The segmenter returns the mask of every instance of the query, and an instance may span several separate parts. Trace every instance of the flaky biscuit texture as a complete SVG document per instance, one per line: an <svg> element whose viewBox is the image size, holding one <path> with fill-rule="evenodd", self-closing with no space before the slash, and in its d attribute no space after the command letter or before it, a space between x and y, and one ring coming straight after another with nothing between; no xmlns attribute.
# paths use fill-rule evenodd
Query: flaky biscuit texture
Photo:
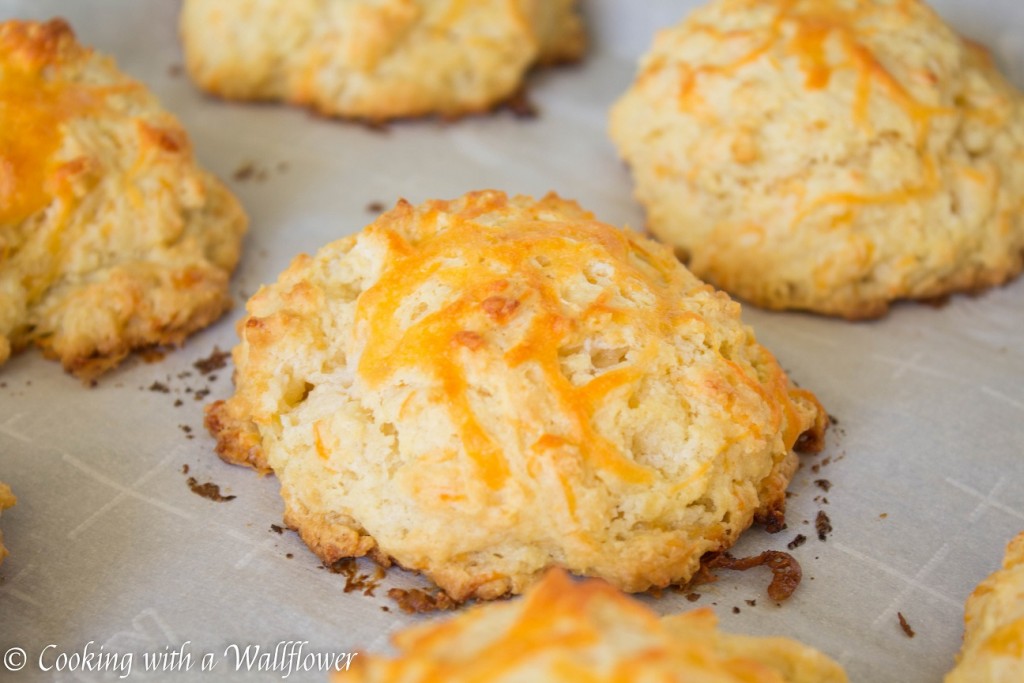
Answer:
<svg viewBox="0 0 1024 683"><path fill-rule="evenodd" d="M1001 569L979 584L966 602L964 643L956 666L945 679L945 683L1018 683L1024 679L1024 532L1009 542Z"/></svg>
<svg viewBox="0 0 1024 683"><path fill-rule="evenodd" d="M834 661L815 650L790 639L737 636L717 631L715 614L707 608L662 618L645 606L597 579L574 583L562 571L552 570L520 600L476 606L453 618L409 628L392 637L398 655L391 659L364 653L355 659L351 671L334 675L334 683L496 682L577 683L581 681L625 681L644 683L845 683L848 677Z"/></svg>
<svg viewBox="0 0 1024 683"><path fill-rule="evenodd" d="M999 72L984 49L960 37L920 0L714 0L674 27L661 32L641 64L633 85L612 109L610 132L635 179L637 197L646 206L649 230L678 249L695 274L747 300L768 308L793 308L852 318L884 315L893 299L931 299L951 292L977 290L1005 282L1024 268L1024 111L1020 94Z"/></svg>
<svg viewBox="0 0 1024 683"><path fill-rule="evenodd" d="M17 501L7 484L0 482L0 512L15 505ZM9 553L3 542L3 535L0 531L0 563L2 563Z"/></svg>
<svg viewBox="0 0 1024 683"><path fill-rule="evenodd" d="M574 60L581 56L586 42L575 0L281 0L185 0L180 21L188 71L200 88L227 98L249 100L282 100L310 106L324 114L375 121L434 114L454 116L487 110L516 94L530 66Z"/></svg>
<svg viewBox="0 0 1024 683"><path fill-rule="evenodd" d="M43 23L10 21L0 24L0 364L15 350L34 343L82 378L90 379L115 365L134 348L158 344L178 344L188 334L214 321L230 306L228 278L237 261L246 219L239 205L222 184L196 165L187 136L176 119L164 110L143 85L123 75L111 60L77 44L71 29L61 19Z"/></svg>
<svg viewBox="0 0 1024 683"><path fill-rule="evenodd" d="M776 361L740 321L738 304L696 279L663 246L600 222L575 204L551 195L539 201L487 191L413 207L403 201L358 234L326 246L315 257L301 256L272 284L253 295L239 329L243 341L234 349L236 395L210 407L207 422L225 459L276 472L286 504L286 519L326 562L362 554L424 572L456 599L518 593L551 565L603 578L631 592L688 580L705 553L728 547L756 516L778 523L796 459L791 449L803 433L808 446L820 439L824 416L813 394L792 387Z"/></svg>

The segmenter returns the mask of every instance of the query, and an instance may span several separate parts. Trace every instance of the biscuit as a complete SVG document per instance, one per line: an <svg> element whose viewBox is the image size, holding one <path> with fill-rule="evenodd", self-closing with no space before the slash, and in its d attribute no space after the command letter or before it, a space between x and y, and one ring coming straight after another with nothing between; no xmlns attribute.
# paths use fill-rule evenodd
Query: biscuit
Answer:
<svg viewBox="0 0 1024 683"><path fill-rule="evenodd" d="M986 51L960 37L920 0L714 0L657 37L632 86L611 110L610 134L633 171L637 197L646 208L649 230L675 247L696 275L750 302L772 309L800 309L855 319L882 316L893 300L931 298L998 285L1017 275L1024 265L1024 164L1024 111L1020 93L999 74Z"/></svg>
<svg viewBox="0 0 1024 683"><path fill-rule="evenodd" d="M374 121L436 114L449 117L488 110L513 96L522 86L524 75L532 66L577 60L584 53L586 38L573 0L329 0L185 0L180 25L188 72L199 88L226 98L241 100L282 100L311 107L326 115Z"/></svg>
<svg viewBox="0 0 1024 683"><path fill-rule="evenodd" d="M0 482L0 514L5 509L9 508L15 505L17 501L7 484ZM3 536L0 531L0 565L9 553L3 543Z"/></svg>
<svg viewBox="0 0 1024 683"><path fill-rule="evenodd" d="M196 165L185 131L142 85L121 73L110 59L78 44L68 24L58 19L43 23L11 21L0 24L0 364L14 351L33 343L81 378L90 379L112 367L137 347L179 343L189 334L218 318L231 304L227 280L236 263L246 219L238 203L220 182Z"/></svg>
<svg viewBox="0 0 1024 683"><path fill-rule="evenodd" d="M791 639L736 636L718 631L715 616L708 607L660 619L651 609L597 580L574 582L561 570L552 570L522 598L509 602L478 605L452 618L411 627L392 636L398 654L394 659L362 654L353 661L350 671L335 675L334 682L371 683L444 681L451 683L475 681L536 681L574 683L581 681L639 681L727 683L844 683L848 680L841 667L826 655Z"/></svg>
<svg viewBox="0 0 1024 683"><path fill-rule="evenodd" d="M224 459L277 473L286 507L285 520L326 563L364 554L425 573L456 600L519 593L551 565L603 578L630 592L689 580L705 553L727 548L756 517L777 524L783 513L786 486L796 464L793 446L819 444L825 417L812 393L793 387L773 357L740 321L738 304L693 277L664 246L602 223L574 203L551 195L539 201L487 191L415 207L403 201L360 233L329 244L314 257L301 256L273 283L251 297L234 352L236 395L209 407L207 421Z"/></svg>
<svg viewBox="0 0 1024 683"><path fill-rule="evenodd" d="M964 643L956 666L945 678L945 683L1018 683L1024 679L1024 532L1009 542L1001 569L979 584L966 602Z"/></svg>

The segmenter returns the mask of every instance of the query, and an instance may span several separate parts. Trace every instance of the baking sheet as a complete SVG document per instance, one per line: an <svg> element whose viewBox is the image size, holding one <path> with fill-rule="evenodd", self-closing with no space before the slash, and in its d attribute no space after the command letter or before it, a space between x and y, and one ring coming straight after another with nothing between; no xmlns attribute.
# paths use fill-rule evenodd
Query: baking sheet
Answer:
<svg viewBox="0 0 1024 683"><path fill-rule="evenodd" d="M393 571L372 597L345 591L345 577L325 572L292 532L274 533L282 511L275 480L220 463L201 425L203 403L230 395L230 367L203 378L192 363L233 345L244 298L277 275L293 256L359 229L372 219L368 203L448 198L485 186L540 195L552 189L578 200L608 222L642 226L642 213L631 197L630 179L604 134L607 108L631 80L634 62L656 28L678 20L696 2L585 0L596 48L582 65L541 73L531 83L540 118L523 122L506 113L453 123L403 123L381 133L278 106L228 104L203 96L183 76L175 26L179 3L165 0L0 0L0 18L67 16L83 41L115 56L122 69L147 83L189 129L199 158L233 187L252 216L251 230L234 287L239 304L232 314L156 364L134 359L89 390L34 352L22 353L0 370L0 479L10 483L20 502L0 520L11 555L0 569L0 654L21 647L28 663L16 676L0 668L3 680L117 680L126 670L52 671L59 654L132 652L131 679L168 680L169 674L143 672L143 654L182 650L192 655L192 668L178 677L220 679L236 667L232 646L272 649L304 640L303 653L385 650L389 632L428 617L403 615L385 595L388 588L425 585L415 576ZM1024 280L975 298L956 297L944 308L901 304L883 321L859 324L745 308L744 316L799 384L814 390L839 424L829 432L826 451L806 462L791 488L787 530L775 535L751 529L734 551L741 555L784 546L800 533L809 539L794 551L806 578L793 598L780 608L766 598L764 572L724 572L693 604L677 593L642 598L661 613L712 604L726 630L796 637L838 658L854 681L922 683L941 680L960 644L963 599L1000 561L1004 545L1024 524ZM964 34L990 45L1019 86L1024 83L1024 4L1012 0L975 2L934 3ZM213 481L236 499L218 504L190 492L182 465L201 482ZM813 529L818 510L827 511L835 531L822 543ZM279 660L272 671L241 670L253 679L280 680L286 673ZM323 673L298 671L288 680L324 680ZM897 623L901 612L917 634L909 639ZM215 655L213 672L200 671L204 653ZM232 177L246 165L254 170L246 179ZM827 494L814 480L832 482Z"/></svg>

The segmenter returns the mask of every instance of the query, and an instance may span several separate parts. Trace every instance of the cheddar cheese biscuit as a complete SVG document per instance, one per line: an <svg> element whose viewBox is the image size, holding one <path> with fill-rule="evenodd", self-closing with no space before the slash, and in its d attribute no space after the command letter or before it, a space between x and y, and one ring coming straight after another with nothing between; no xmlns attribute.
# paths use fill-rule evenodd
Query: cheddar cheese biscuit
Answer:
<svg viewBox="0 0 1024 683"><path fill-rule="evenodd" d="M1007 548L1002 568L980 583L967 601L965 608L965 630L963 646L956 667L945 677L945 683L1018 683L1024 679L1024 532L1011 541Z"/></svg>
<svg viewBox="0 0 1024 683"><path fill-rule="evenodd" d="M1019 273L1024 265L1024 110L1020 93L1006 81L984 49L961 38L920 0L714 0L656 38L633 84L612 110L610 133L634 174L637 198L646 206L649 230L681 251L695 274L755 304L773 309L794 308L850 318L878 317L897 299L924 299L1001 284Z"/></svg>
<svg viewBox="0 0 1024 683"><path fill-rule="evenodd" d="M355 659L351 671L335 675L334 683L408 683L445 681L449 683L535 681L549 683L576 683L582 681L656 681L667 683L845 683L848 679L840 666L824 654L791 639L738 636L717 631L715 617L709 607L661 618L645 606L600 581L572 582L562 571L552 570L520 600L476 606L453 618L408 628L392 637L398 655L392 658L364 654Z"/></svg>
<svg viewBox="0 0 1024 683"><path fill-rule="evenodd" d="M576 60L584 50L585 38L574 0L285 0L185 0L181 17L181 31L189 73L200 88L227 98L247 100L282 100L309 106L325 114L373 121L433 114L452 116L488 110L519 91L525 74L533 65Z"/></svg>
<svg viewBox="0 0 1024 683"><path fill-rule="evenodd" d="M209 408L207 421L224 459L276 472L286 507L286 520L325 562L363 554L425 573L457 600L519 593L551 565L602 578L630 592L689 580L705 553L729 547L755 517L778 523L798 441L811 448L820 441L824 415L813 395L792 386L778 364L740 321L738 304L693 277L663 246L597 220L574 203L551 195L539 201L490 191L415 206L402 202L359 233L330 244L313 257L299 256L277 281L254 294L238 327L243 341L234 350L236 395Z"/></svg>
<svg viewBox="0 0 1024 683"><path fill-rule="evenodd" d="M4 510L11 507L17 503L16 498L12 493L8 485L0 481L0 514ZM0 531L0 562L1 564L9 553L3 543L3 535Z"/></svg>
<svg viewBox="0 0 1024 683"><path fill-rule="evenodd" d="M214 321L230 306L228 278L237 261L246 219L238 203L220 182L196 165L185 131L142 85L121 73L110 59L78 44L70 27L60 19L44 23L10 21L0 24L0 364L18 349L34 343L82 379L90 379L115 365L133 349L151 345L180 343L188 334Z"/></svg>

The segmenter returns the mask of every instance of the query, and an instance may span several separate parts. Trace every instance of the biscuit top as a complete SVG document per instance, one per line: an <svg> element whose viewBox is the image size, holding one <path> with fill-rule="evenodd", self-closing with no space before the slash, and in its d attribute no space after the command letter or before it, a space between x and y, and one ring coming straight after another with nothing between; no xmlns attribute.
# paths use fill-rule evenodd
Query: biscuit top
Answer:
<svg viewBox="0 0 1024 683"><path fill-rule="evenodd" d="M653 471L628 457L594 430L592 416L608 395L638 380L657 354L659 342L681 329L693 329L695 334L712 337L708 322L684 293L710 289L681 267L670 251L602 223L572 203L550 196L524 211L506 211L507 198L499 193L478 193L467 207L454 211L451 202L433 202L412 221L413 208L404 202L367 229L366 237L388 244L389 260L378 281L363 293L357 304L356 329L365 331L365 342L358 363L359 376L372 388L410 371L433 377L471 458L488 487L499 488L510 474L502 449L475 418L466 381L466 366L533 367L535 381L551 393L566 421L540 435L529 448L538 451L568 447L579 450L592 467L630 484L650 483ZM770 404L793 410L782 373L763 386L738 369L734 376ZM778 429L783 418L780 408L769 425L759 425L736 403L728 419L755 432L755 439ZM594 368L585 375L566 374L567 357L586 352ZM786 450L792 448L802 428L800 421L789 414ZM605 330L621 326L626 330L615 343L601 343ZM553 213L567 211L572 220L552 220ZM731 391L729 387L715 386L706 391ZM444 305L428 307L428 299Z"/></svg>
<svg viewBox="0 0 1024 683"><path fill-rule="evenodd" d="M757 2L760 7L770 6L777 12L765 35L765 43L749 53L747 58L753 58L757 52L771 45L780 45L783 53L795 56L805 76L804 85L809 90L825 89L836 72L850 70L858 83L855 96L850 104L852 118L860 125L870 125L867 114L870 100L875 91L888 96L915 124L923 137L930 116L952 113L952 109L927 102L934 99L935 74L923 69L906 70L900 62L888 60L873 49L871 37L880 25L889 26L920 21L925 13L934 20L934 14L923 4L915 0L900 0L880 3L875 0L805 0L798 2L787 0ZM916 82L922 86L913 94L903 84ZM746 0L742 3L749 8L755 3Z"/></svg>
<svg viewBox="0 0 1024 683"><path fill-rule="evenodd" d="M280 100L313 107L324 114L376 121L428 115L458 116L490 109L513 95L531 66L574 60L585 50L586 36L574 0L279 0L187 0L182 3L181 30L187 70L200 88L231 99Z"/></svg>
<svg viewBox="0 0 1024 683"><path fill-rule="evenodd" d="M452 683L494 681L601 681L609 683L627 683L631 681L705 681L709 683L841 683L847 680L840 667L827 657L790 639L747 638L718 632L714 613L707 608L664 618L601 581L574 582L562 570L552 570L522 599L472 608L455 618L415 627L393 637L399 657L390 661L370 655L357 657L350 672L336 676L336 682L447 681Z"/></svg>
<svg viewBox="0 0 1024 683"><path fill-rule="evenodd" d="M62 80L61 69L67 62L81 58L84 51L75 41L73 32L63 20L56 19L44 24L15 21L0 23L0 224L17 223L47 205L59 189L60 175L53 176L54 158L62 139L57 129L69 118L83 114L98 105L98 94L91 88Z"/></svg>
<svg viewBox="0 0 1024 683"><path fill-rule="evenodd" d="M908 128L908 136L923 153L931 122L935 117L956 115L952 102L945 103L937 84L940 76L927 68L891 59L875 48L872 36L880 28L925 21L942 24L932 10L917 0L894 0L887 2L872 0L804 0L795 3L785 0L766 3L778 7L778 13L770 28L768 44L781 44L783 51L796 57L805 76L804 85L807 90L826 89L834 75L841 72L855 81L854 96L849 104L851 120L867 134L873 134L871 111L872 100L882 99L903 118ZM834 204L847 205L901 203L938 192L940 188L934 158L926 158L926 174L922 183L914 187L869 194L843 192L823 195L803 211L808 212L821 205Z"/></svg>
<svg viewBox="0 0 1024 683"><path fill-rule="evenodd" d="M803 86L810 91L826 89L835 77L855 84L855 92L849 103L851 117L859 126L870 127L870 107L874 98L887 99L905 114L923 139L930 117L953 114L952 102L942 102L936 71L949 64L937 64L932 68L891 58L890 49L878 39L906 25L936 26L945 34L952 34L932 10L919 0L720 0L715 6L716 11L730 15L733 25L726 28L700 21L699 13L689 29L703 33L720 49L706 55L703 63L684 73L680 91L680 104L685 108L698 105L695 87L702 78L733 77L744 67L763 59L795 58L803 77ZM647 64L646 71L655 71L663 66L659 59ZM671 36L667 34L659 38L662 47ZM971 46L980 56L985 54L983 48Z"/></svg>
<svg viewBox="0 0 1024 683"><path fill-rule="evenodd" d="M716 47L708 51L703 64L684 71L678 95L681 109L701 113L701 98L709 96L698 84L703 80L735 77L739 70L756 61L768 59L779 65L794 59L802 75L802 86L809 91L821 91L831 87L851 92L846 104L849 108L849 119L866 135L874 135L876 126L894 126L923 153L933 119L957 114L952 93L943 92L940 75L950 67L948 55L935 55L939 62L929 66L923 59L902 60L884 40L901 26L922 26L952 38L952 33L926 4L917 0L723 0L717 9L740 18L730 30L698 22L691 29L705 32ZM843 192L820 195L792 220L795 225L804 215L826 204L850 205L900 203L940 191L934 158L928 164L924 181L915 187L868 194ZM988 59L982 48L969 44L981 59ZM662 65L657 59L646 66L649 71L660 69ZM742 148L732 150L742 159Z"/></svg>

